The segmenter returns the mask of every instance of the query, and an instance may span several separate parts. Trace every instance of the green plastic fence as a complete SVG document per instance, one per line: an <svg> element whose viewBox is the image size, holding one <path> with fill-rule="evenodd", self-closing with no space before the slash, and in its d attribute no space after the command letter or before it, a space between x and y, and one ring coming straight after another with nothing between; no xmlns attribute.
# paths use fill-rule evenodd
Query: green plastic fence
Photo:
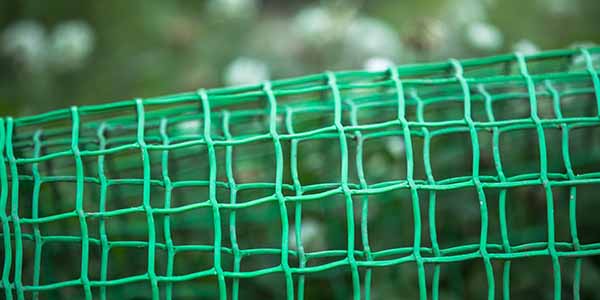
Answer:
<svg viewBox="0 0 600 300"><path fill-rule="evenodd" d="M410 298L487 299L527 296L555 299L599 297L593 283L599 279L600 223L595 216L600 182L600 83L597 70L600 47L545 52L528 56L513 54L484 58L402 66L379 72L353 71L333 72L268 82L259 85L202 90L196 92L65 109L29 117L1 118L0 217L2 224L1 273L0 290L6 299L189 299L198 297L227 299Z"/></svg>

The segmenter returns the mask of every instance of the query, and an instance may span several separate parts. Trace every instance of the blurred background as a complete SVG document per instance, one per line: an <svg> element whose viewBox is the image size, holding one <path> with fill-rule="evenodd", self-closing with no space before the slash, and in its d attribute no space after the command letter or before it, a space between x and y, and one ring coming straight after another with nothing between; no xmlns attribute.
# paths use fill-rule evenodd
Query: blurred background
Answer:
<svg viewBox="0 0 600 300"><path fill-rule="evenodd" d="M68 106L166 94L206 87L243 84L328 70L367 68L376 69L390 65L444 59L487 55L516 50L529 53L542 49L563 48L578 43L597 42L600 38L598 13L600 2L592 0L522 0L368 1L302 1L292 2L265 0L152 1L9 1L0 1L0 115L26 115Z"/></svg>
<svg viewBox="0 0 600 300"><path fill-rule="evenodd" d="M25 116L64 107L162 95L205 88L246 84L331 70L354 69L382 70L391 65L490 55L514 51L530 54L539 51L600 42L600 0L531 0L305 1L292 3L270 0L147 1L4 1L0 2L0 115ZM420 191L422 220L428 220L430 206L437 215L438 240L442 248L478 243L480 236L480 209L476 191L472 188L437 192L437 204L431 205L428 192ZM413 210L407 189L370 196L367 217L372 251L412 246ZM301 237L307 252L346 248L346 232L343 199L333 196L340 201L315 201L303 205ZM540 185L510 189L507 206L511 244L547 241L546 196ZM273 203L237 212L237 239L242 249L280 247L279 206ZM405 177L404 141L398 135L369 140L364 146L366 176L369 184ZM443 299L484 299L488 284L481 259L442 265L439 290ZM329 139L304 142L299 147L299 170L303 185L339 181L339 148ZM511 291L517 298L552 299L552 261L546 256L515 261L512 266ZM430 150L437 179L470 174L472 161L470 137L466 133L435 138ZM500 152L508 175L539 173L538 147L535 130L503 134ZM272 142L235 147L233 164L236 180L243 182L273 182L274 159ZM373 299L417 298L418 294L417 271L413 263L373 269ZM72 264L81 253L78 243L46 243L42 254L41 285L80 277L80 264ZM600 299L600 257L587 257L580 261L570 257L560 259L564 299L571 298L576 268L582 269L582 299ZM351 299L352 291L348 269L337 269L306 276L306 299ZM600 151L600 126L576 129L569 140L577 175L597 171ZM212 244L210 233L214 225L208 210L195 210L171 220L176 244ZM592 212L600 210L597 196L600 185L577 186L577 213L582 245L600 242L597 217ZM192 147L170 151L169 163L172 180L190 179L190 174L208 174L207 148ZM145 247L117 247L109 253L108 279L121 278L145 273ZM42 216L73 210L74 182L50 182L43 185L39 194ZM282 299L285 295L283 276L277 274L241 280L239 289L243 299ZM111 240L145 241L147 234L146 216L141 213L115 216L106 225ZM586 90L580 95L562 97L566 117L594 115L596 104L590 80L579 85L557 85L560 91ZM136 150L108 157L106 171L110 178L141 178L142 163ZM552 188L556 199L557 241L570 242L569 201L576 190L561 186ZM182 250L174 259L174 275L188 274L212 266L212 253ZM216 299L216 280L212 278L174 283L174 294L181 299L196 299L199 290ZM141 187L115 186L108 190L108 210L140 205ZM562 131L546 129L550 170L565 174L560 148ZM203 130L195 115L171 119L171 135L198 138ZM485 190L489 200L490 243L501 244L498 191ZM515 98L495 110L496 118L504 120L529 116L527 98ZM108 288L108 294L121 299L148 299L148 282ZM206 186L179 188L173 191L174 206L207 199ZM68 220L41 225L43 235L80 235L76 216ZM279 255L254 256L243 258L242 271L262 269L280 264ZM482 173L496 174L492 160L491 133L481 130ZM61 162L40 164L42 175L75 175L72 156ZM25 241L24 283L31 282L35 242L31 237L32 227L22 226L29 239ZM233 136L265 129L268 119L252 116L247 123L232 122ZM331 112L297 117L295 124L318 129L330 123ZM447 107L446 101L425 114L438 120L462 114L462 106ZM83 298L81 286L50 291L39 298ZM418 179L425 181L422 138L413 142ZM32 184L23 179L20 188L24 217L31 211ZM395 119L396 108L389 106L387 112L380 108L364 112L365 120ZM99 187L85 184L87 212L98 208ZM92 279L99 277L100 245L90 249ZM152 152L152 177L162 181L161 152ZM272 195L272 190L239 192L238 202ZM493 262L497 298L501 297L502 260ZM23 156L31 150L31 134L26 128L20 136ZM165 274L167 251L157 251L157 273ZM95 156L85 161L85 170L96 177L98 164ZM152 191L153 207L161 207L164 191ZM550 97L540 97L540 114L551 110ZM90 237L98 238L99 220L90 220ZM584 70L581 56L574 58L569 70ZM97 147L96 131L81 131L93 136L84 147ZM335 257L311 259L307 266L333 261ZM431 245L428 226L423 226L423 245ZM506 87L495 93L523 92L523 87ZM232 270L232 255L224 255L223 268ZM289 233L290 249L297 249L295 232ZM357 226L356 249L362 249L360 231ZM230 191L218 195L219 201L229 201ZM225 233L224 246L231 247L231 233ZM156 219L158 231L162 230L166 217ZM426 268L430 288L434 265ZM219 163L225 159L222 146L217 152ZM231 222L232 215L223 214L223 225ZM348 142L351 150L357 147L355 138ZM128 136L136 138L134 122ZM118 129L112 136L128 138ZM289 204L290 222L296 209ZM283 143L286 158L291 146ZM592 60L598 66L600 58L596 53ZM357 206L356 217L365 209ZM19 173L31 172L26 165ZM553 118L552 112L542 117Z"/></svg>

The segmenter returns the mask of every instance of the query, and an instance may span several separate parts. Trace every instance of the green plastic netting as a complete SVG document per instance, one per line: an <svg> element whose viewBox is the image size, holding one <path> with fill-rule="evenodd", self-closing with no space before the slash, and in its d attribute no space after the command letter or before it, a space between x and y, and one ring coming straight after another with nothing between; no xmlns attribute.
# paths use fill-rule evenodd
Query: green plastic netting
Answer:
<svg viewBox="0 0 600 300"><path fill-rule="evenodd" d="M402 66L379 72L354 71L330 72L249 86L202 90L197 92L58 110L30 117L0 118L0 180L0 218L2 222L1 274L0 289L5 299L189 299L193 298L248 299L282 298L289 299L429 298L466 299L525 297L553 299L598 297L600 243L597 196L600 191L600 83L597 70L600 47L545 52L528 56L517 54L438 63Z"/></svg>

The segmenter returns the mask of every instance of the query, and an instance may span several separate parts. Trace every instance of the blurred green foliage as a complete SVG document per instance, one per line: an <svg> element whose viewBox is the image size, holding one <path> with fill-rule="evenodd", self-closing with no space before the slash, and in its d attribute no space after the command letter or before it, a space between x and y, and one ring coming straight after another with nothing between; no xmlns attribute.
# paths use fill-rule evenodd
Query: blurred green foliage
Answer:
<svg viewBox="0 0 600 300"><path fill-rule="evenodd" d="M57 68L57 57L64 53L39 59L31 69L7 50L0 53L0 113L12 115L32 114L76 104L109 102L114 100L148 96L224 85L228 64L240 57L250 57L265 64L271 79L317 72L327 69L349 69L362 68L369 57L385 56L396 64L452 57L468 57L510 51L519 41L526 40L541 49L563 48L577 42L599 41L600 2L592 0L559 0L541 1L500 0L354 1L288 2L269 0L153 1L0 1L0 34L3 35L22 20L33 22L41 31L41 41L33 45L42 56L50 56L50 46L56 38L57 28L66 22L78 21L89 26L92 42L91 51L76 68ZM478 22L489 24L503 36L500 46L484 50L473 47L482 43L469 41L468 32L481 32L469 27ZM393 40L377 40L379 36L386 38L375 24L373 38L362 36L348 37L350 29L362 20L381 22L392 35ZM369 38L375 51L364 45ZM82 42L75 37L73 43Z"/></svg>
<svg viewBox="0 0 600 300"><path fill-rule="evenodd" d="M141 97L320 72L327 69L379 68L391 62L396 64L485 55L516 50L530 52L544 49L568 47L576 43L600 41L599 1L446 0L442 1L333 1L290 3L278 1L228 0L192 1L110 1L84 2L62 1L7 1L0 3L0 114L5 115L26 115L63 107ZM369 234L373 251L413 245L412 208L407 190L371 196ZM478 242L480 221L479 208L474 189L438 193L436 212L441 246L446 247ZM512 190L507 210L513 243L546 240L544 196L538 186ZM328 248L344 249L346 238L341 201L324 201L304 205L303 226L314 226L311 252ZM483 262L475 260L442 266L440 281L442 299L482 299L487 290ZM369 183L405 177L403 144L390 137L365 142L365 175ZM237 214L239 243L245 248L277 247L264 241L278 241L280 216L275 206L259 207ZM311 145L301 144L299 172L306 184L336 181L340 150L327 140L318 140ZM431 143L435 171L442 179L470 173L471 145L464 136L439 138ZM415 264L404 264L373 270L373 299L390 299L399 294L411 299L419 295ZM544 257L514 262L511 290L514 296L551 297L539 285L551 282L551 259ZM255 147L236 147L236 179L272 183L273 157L271 142ZM306 298L348 299L352 296L349 274L345 268L307 276ZM193 212L171 221L180 242L211 244L213 226L209 215ZM514 173L537 172L537 162L532 163L538 145L526 134L503 141L502 156L507 155ZM56 273L64 264L54 256L77 257L81 249L52 244L44 249L42 277L52 282L77 278L79 265ZM146 249L124 247L110 253L109 279L144 273ZM595 185L578 189L580 230L585 242L599 241L597 217L585 212L598 210ZM72 198L62 196L74 194L74 183L45 184L40 193L43 211L53 214L72 210ZM172 175L207 174L206 148L197 149L171 152ZM244 298L283 298L283 278L277 274L250 279L239 286ZM108 230L116 240L146 240L147 231L143 213L112 218ZM600 143L593 129L585 129L571 141L576 149L588 149L576 167L593 172ZM141 167L137 151L108 159L106 172L117 177L140 178ZM184 274L211 267L212 256L192 252L178 254L174 272ZM113 187L108 192L108 210L140 205L140 189ZM216 295L214 277L174 285L178 296L193 298L200 293ZM583 296L599 297L593 286L600 278L597 257L583 259ZM173 201L180 205L206 199L206 187L174 190ZM491 192L490 243L499 243L497 192ZM77 224L75 220L44 226L47 234L79 235ZM563 242L569 239L567 206L557 203L558 234ZM146 297L149 285L145 282L135 289L108 288L123 298ZM525 102L495 110L509 120L528 113ZM308 130L330 125L330 118L310 116L295 124ZM482 141L482 173L493 172L489 136ZM570 297L574 260L563 260L564 296ZM278 264L278 256L246 260L243 268L258 269ZM443 119L463 112L450 106L437 109L427 117ZM92 212L97 206L99 191L92 184L85 188ZM239 124L239 131L249 133L254 125L264 130L264 120L254 119ZM365 112L364 119L392 118L396 110ZM179 123L176 130L200 135L198 123ZM251 192L239 194L240 201L264 197L270 193ZM556 189L557 200L569 198L567 187ZM561 152L549 157L551 169L560 163ZM69 297L68 290L50 291L50 297ZM494 262L494 277L502 278L502 264ZM30 197L32 185L22 184L23 199ZM158 272L164 272L165 254L157 258ZM589 106L576 106L575 116L591 111ZM429 206L428 194L422 191L423 207ZM150 160L158 163L161 153L154 153ZM423 244L431 244L425 227ZM93 160L85 170L97 171ZM47 165L48 171L59 172L55 165ZM25 249L33 249L33 241L26 241ZM223 215L223 225L230 221L230 215ZM423 167L416 172L425 181ZM152 178L160 178L161 173L153 170ZM228 201L227 191L217 197ZM225 259L224 266L230 269L233 263ZM165 220L157 218L159 231ZM431 213L423 209L423 221ZM90 270L97 273L99 266L91 265ZM499 281L496 288L498 299L501 293ZM416 154L415 160L422 163L422 155ZM413 146L422 150L422 140ZM152 195L165 193L159 188ZM429 277L434 267L427 266ZM559 138L547 138L557 144ZM199 238L198 232L210 232ZM97 220L90 228L98 228Z"/></svg>

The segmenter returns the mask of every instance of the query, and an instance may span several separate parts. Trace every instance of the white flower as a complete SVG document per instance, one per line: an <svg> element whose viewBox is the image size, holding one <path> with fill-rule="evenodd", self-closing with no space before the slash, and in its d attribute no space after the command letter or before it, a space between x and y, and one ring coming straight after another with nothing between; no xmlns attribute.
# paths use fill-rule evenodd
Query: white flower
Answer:
<svg viewBox="0 0 600 300"><path fill-rule="evenodd" d="M199 120L188 120L177 124L176 127L178 132L184 135L195 134L201 133L200 132L201 125Z"/></svg>
<svg viewBox="0 0 600 300"><path fill-rule="evenodd" d="M378 71L384 71L395 65L392 60L382 57L370 57L364 64L364 68L365 70L373 72Z"/></svg>
<svg viewBox="0 0 600 300"><path fill-rule="evenodd" d="M238 18L251 17L255 15L258 10L258 5L256 0L212 0L208 2L208 9L213 13L222 16L230 18Z"/></svg>
<svg viewBox="0 0 600 300"><path fill-rule="evenodd" d="M480 21L486 19L487 15L486 8L485 6L487 5L486 1L476 0L455 0L446 2L448 6L444 11L447 20L452 23L456 25L465 25L474 22Z"/></svg>
<svg viewBox="0 0 600 300"><path fill-rule="evenodd" d="M88 23L81 21L69 21L60 24L56 27L51 36L51 42L50 51L51 57L54 63L58 68L66 70L75 69L81 66L93 51L95 38L93 30Z"/></svg>
<svg viewBox="0 0 600 300"><path fill-rule="evenodd" d="M225 71L224 80L227 85L247 85L260 83L269 79L269 70L266 64L260 60L244 57L239 57L228 65Z"/></svg>
<svg viewBox="0 0 600 300"><path fill-rule="evenodd" d="M543 7L551 13L553 14L562 16L575 15L577 14L578 6L578 2L570 0L540 0L539 3L540 6Z"/></svg>
<svg viewBox="0 0 600 300"><path fill-rule="evenodd" d="M349 26L345 38L346 47L362 55L369 56L376 56L397 57L401 50L401 43L398 33L391 27L387 24L374 18L363 17L354 20Z"/></svg>
<svg viewBox="0 0 600 300"><path fill-rule="evenodd" d="M294 34L290 34L290 20L281 18L272 18L261 22L255 26L252 30L248 32L249 41L244 45L249 52L260 53L262 57L269 57L270 62L279 62L278 66L294 64L293 60L289 58L297 55L304 45L304 41ZM273 43L274 40L278 42ZM264 45L270 45L267 47Z"/></svg>
<svg viewBox="0 0 600 300"><path fill-rule="evenodd" d="M573 57L570 69L574 71L576 70L580 71L587 70L588 68L588 61L584 55L577 55ZM595 54L590 54L590 59L593 67L594 66L600 65L600 53L593 53Z"/></svg>
<svg viewBox="0 0 600 300"><path fill-rule="evenodd" d="M15 23L7 27L5 31L2 33L1 46L2 52L7 55L13 57L14 60L22 64L29 69L37 69L42 68L45 63L46 55L46 40L45 31L42 25L35 21L31 20L23 20Z"/></svg>
<svg viewBox="0 0 600 300"><path fill-rule="evenodd" d="M334 18L328 9L320 6L312 6L303 9L295 16L292 22L294 29L299 33L301 37L309 42L321 42L328 37L329 34L333 31L335 24Z"/></svg>
<svg viewBox="0 0 600 300"><path fill-rule="evenodd" d="M587 70L587 60L585 55L581 54L576 54L572 59L570 67L569 66L570 71L583 71ZM593 47L598 46L593 43L589 42L578 42L569 46L572 48L582 48ZM598 66L600 63L600 53L590 53L590 59L593 66Z"/></svg>
<svg viewBox="0 0 600 300"><path fill-rule="evenodd" d="M466 35L467 35L467 39L473 47L479 50L490 51L497 50L502 46L503 42L503 36L499 29L492 25L488 23L482 22L474 22L468 25Z"/></svg>
<svg viewBox="0 0 600 300"><path fill-rule="evenodd" d="M412 39L417 49L439 54L447 50L449 32L447 27L448 25L437 19L425 19L418 24L418 28L415 32Z"/></svg>
<svg viewBox="0 0 600 300"><path fill-rule="evenodd" d="M530 55L539 52L539 48L532 42L526 39L522 39L513 45L513 51L521 53L525 55Z"/></svg>
<svg viewBox="0 0 600 300"><path fill-rule="evenodd" d="M397 159L401 157L404 154L405 150L405 144L403 138L399 136L393 136L395 137L388 138L385 143L386 148L389 153L395 158Z"/></svg>
<svg viewBox="0 0 600 300"><path fill-rule="evenodd" d="M302 246L306 252L320 250L324 248L325 240L325 234L323 226L316 220L307 218L303 221L301 225L300 235ZM294 223L290 223L289 230L288 240L289 248L293 250L297 250L296 232L295 228Z"/></svg>

